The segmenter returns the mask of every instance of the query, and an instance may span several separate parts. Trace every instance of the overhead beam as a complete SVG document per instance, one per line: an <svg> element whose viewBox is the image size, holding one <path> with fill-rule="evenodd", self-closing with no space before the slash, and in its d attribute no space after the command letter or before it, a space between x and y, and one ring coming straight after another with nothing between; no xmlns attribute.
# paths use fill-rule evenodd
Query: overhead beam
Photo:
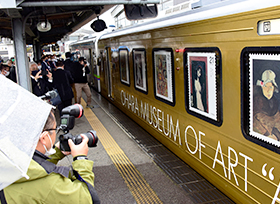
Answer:
<svg viewBox="0 0 280 204"><path fill-rule="evenodd" d="M33 7L52 6L81 6L100 5L109 5L128 4L159 4L160 2L160 0L115 0L101 1L103 0L95 1L91 1L87 0L83 1L73 1L69 0L71 1L47 1L41 2L43 1L37 2L23 2L18 5L18 6L25 7Z"/></svg>
<svg viewBox="0 0 280 204"><path fill-rule="evenodd" d="M22 18L21 13L20 15L19 9L11 8L13 9L5 9L3 10L9 17L14 18Z"/></svg>

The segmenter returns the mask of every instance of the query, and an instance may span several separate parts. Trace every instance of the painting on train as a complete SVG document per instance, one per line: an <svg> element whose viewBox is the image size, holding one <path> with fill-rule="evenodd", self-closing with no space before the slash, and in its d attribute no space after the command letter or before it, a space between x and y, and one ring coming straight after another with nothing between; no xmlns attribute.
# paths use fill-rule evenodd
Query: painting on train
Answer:
<svg viewBox="0 0 280 204"><path fill-rule="evenodd" d="M207 73L206 65L207 61L207 57L190 57L190 71L191 91L191 107L198 109L204 112L208 112L208 100L207 102L208 96L207 98L208 93L207 78L206 79Z"/></svg>
<svg viewBox="0 0 280 204"><path fill-rule="evenodd" d="M129 67L128 54L128 50L126 49L120 49L119 51L120 67L120 74L121 82L125 84L130 85L129 72Z"/></svg>
<svg viewBox="0 0 280 204"><path fill-rule="evenodd" d="M166 50L157 50L159 51L154 51L153 55L154 59L154 67L155 87L155 91L156 97L157 97L170 102L173 102L173 82L172 63L172 59L171 52Z"/></svg>
<svg viewBox="0 0 280 204"><path fill-rule="evenodd" d="M279 55L267 54L250 54L250 63L249 67L250 79L250 124L250 135L263 141L267 142L276 146L280 146L280 119L279 104L280 96L279 92L280 76L280 62Z"/></svg>
<svg viewBox="0 0 280 204"><path fill-rule="evenodd" d="M147 92L147 85L146 70L145 53L145 51L143 50L135 50L137 49L133 50L134 71L135 79L135 88L145 92Z"/></svg>
<svg viewBox="0 0 280 204"><path fill-rule="evenodd" d="M217 121L217 103L216 80L216 72L215 53L191 52L187 52L186 55L188 79L188 96L189 110L193 112L197 113L205 117L210 118Z"/></svg>

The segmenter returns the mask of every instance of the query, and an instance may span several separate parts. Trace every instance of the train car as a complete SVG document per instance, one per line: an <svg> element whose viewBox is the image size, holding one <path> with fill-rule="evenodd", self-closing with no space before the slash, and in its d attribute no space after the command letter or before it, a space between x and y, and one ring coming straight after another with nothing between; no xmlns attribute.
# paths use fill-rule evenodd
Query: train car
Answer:
<svg viewBox="0 0 280 204"><path fill-rule="evenodd" d="M280 203L280 174L276 173L280 170L280 128L279 124L280 48L280 1L271 0L263 1L257 0L219 1L219 2L171 16L151 21L125 29L106 34L100 37L98 44L96 63L100 72L100 93L134 120L153 136L234 201L238 203Z"/></svg>

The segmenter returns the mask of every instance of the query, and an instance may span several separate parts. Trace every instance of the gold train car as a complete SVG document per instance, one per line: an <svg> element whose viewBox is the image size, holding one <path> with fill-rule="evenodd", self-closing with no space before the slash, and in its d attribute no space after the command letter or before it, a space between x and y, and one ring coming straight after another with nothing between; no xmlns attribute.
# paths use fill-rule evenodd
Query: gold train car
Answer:
<svg viewBox="0 0 280 204"><path fill-rule="evenodd" d="M223 1L203 7L160 19L156 19L133 27L115 31L95 38L92 43L80 47L80 49L92 49L96 56L95 77L98 91L115 105L129 116L163 144L234 201L238 203L280 203L280 119L279 107L280 93L280 2L275 0L259 1L248 0L246 1Z"/></svg>

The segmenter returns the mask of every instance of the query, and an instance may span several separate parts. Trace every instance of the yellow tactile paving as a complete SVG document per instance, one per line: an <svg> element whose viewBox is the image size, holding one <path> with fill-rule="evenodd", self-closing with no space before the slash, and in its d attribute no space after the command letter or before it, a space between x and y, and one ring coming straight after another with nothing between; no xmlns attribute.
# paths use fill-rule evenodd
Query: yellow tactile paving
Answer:
<svg viewBox="0 0 280 204"><path fill-rule="evenodd" d="M104 148L125 181L130 191L134 197L137 203L163 203L158 197L154 191L150 186L145 180L141 174L136 168L133 164L128 158L109 133L93 112L92 112L90 108L84 108L84 114L93 129L97 132L99 141L101 142ZM83 99L82 102L83 107L87 106Z"/></svg>

